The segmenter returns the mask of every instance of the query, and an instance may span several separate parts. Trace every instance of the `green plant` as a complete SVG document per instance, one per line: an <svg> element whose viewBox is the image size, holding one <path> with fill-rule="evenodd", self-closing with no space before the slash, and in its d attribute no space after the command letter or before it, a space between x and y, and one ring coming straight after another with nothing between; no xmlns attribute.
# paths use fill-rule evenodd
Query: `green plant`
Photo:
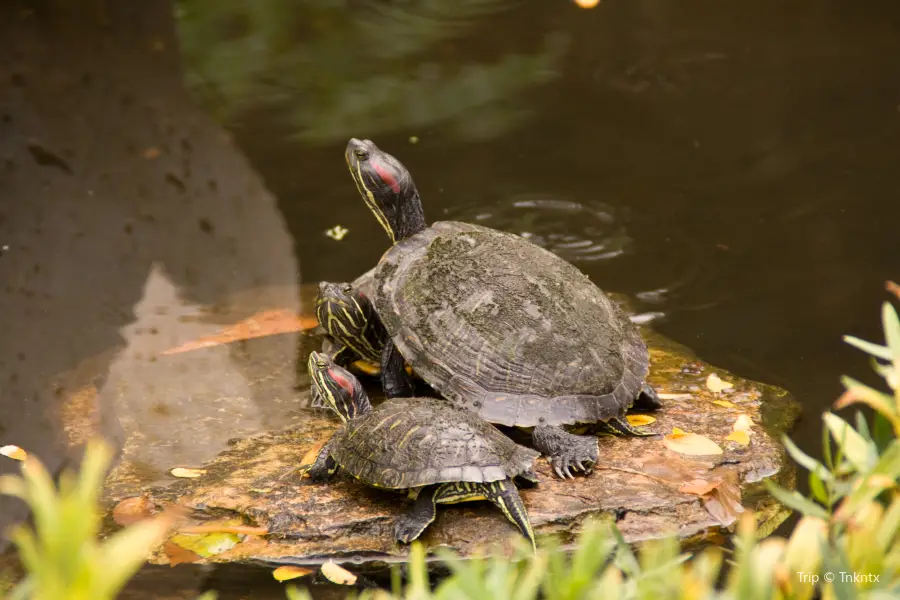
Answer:
<svg viewBox="0 0 900 600"><path fill-rule="evenodd" d="M0 479L0 492L18 497L28 504L33 513L34 529L19 525L11 536L27 575L10 593L9 599L50 600L104 600L114 598L143 562L149 550L162 539L171 523L170 515L162 515L133 525L100 542L98 538L101 516L98 507L102 485L111 457L111 451L103 442L93 441L87 446L80 473L77 478L69 472L60 476L58 491L50 475L40 462L30 457L23 462L22 476L5 476Z"/></svg>

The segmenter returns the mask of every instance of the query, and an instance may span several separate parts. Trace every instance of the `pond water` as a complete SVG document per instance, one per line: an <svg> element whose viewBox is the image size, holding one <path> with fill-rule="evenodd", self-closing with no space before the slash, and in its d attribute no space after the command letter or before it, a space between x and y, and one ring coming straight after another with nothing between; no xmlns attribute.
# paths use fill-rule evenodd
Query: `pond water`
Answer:
<svg viewBox="0 0 900 600"><path fill-rule="evenodd" d="M818 454L821 412L840 394L839 374L869 379L867 359L840 342L846 332L877 341L884 280L900 278L900 240L891 225L900 221L900 5L893 0L715 3L696 0L607 0L587 11L567 0L347 1L324 0L210 3L187 0L176 8L187 86L203 110L222 124L278 204L239 202L229 222L227 205L159 207L151 188L131 212L63 212L43 229L9 229L0 260L16 266L16 248L49 249L44 236L108 242L108 249L62 245L35 264L44 268L103 255L90 270L123 273L115 301L96 297L97 282L66 267L37 300L67 298L65 324L48 320L41 339L78 321L80 328L43 355L4 346L6 365L44 361L31 375L37 381L116 347L116 328L128 340L128 322L179 299L177 286L158 291L156 305L139 306L151 261L130 259L150 253L170 278L192 288L197 303L227 303L254 286L295 288L297 283L351 279L373 265L388 246L387 238L359 198L341 157L348 137L368 137L407 164L422 194L427 220L463 219L521 234L571 260L604 289L625 293L660 332L690 347L711 364L791 390L806 414L792 436L803 449ZM111 146L96 142L89 159L49 150L44 136L30 136L18 129L36 163L62 173L91 168ZM267 574L218 575L223 598L262 597L281 597ZM227 240L197 259L205 268L181 265L198 247L186 242L153 246L139 233L143 223L155 223L171 239L199 239L215 231ZM0 433L9 436L41 408L19 407L20 393L1 395ZM73 125L66 135L108 137L125 126L112 111L105 131ZM137 159L151 161L161 152L150 137L124 144ZM24 340L27 333L10 304L3 315L6 339ZM203 178L208 194L221 190L218 177L246 167L238 160ZM276 403L246 428L262 428L291 412ZM269 304L303 309L297 292L268 294ZM159 581L157 570L143 572L132 593L140 598ZM189 136L179 144L183 153L219 152ZM165 176L170 190L191 190L183 172ZM21 75L10 67L12 89L25 87L40 74ZM124 92L116 110L126 111L144 91ZM252 183L227 193L250 198L263 193ZM190 572L183 587L193 593L207 575ZM113 176L112 188L139 176L125 168ZM10 110L0 123L0 134L20 123ZM108 220L131 237L132 242L109 235ZM349 231L339 242L325 233L338 224ZM5 188L10 199L23 190L15 182ZM242 264L231 260L240 237ZM69 127L65 106L54 116ZM103 306L79 313L89 301ZM252 265L252 277L234 265Z"/></svg>

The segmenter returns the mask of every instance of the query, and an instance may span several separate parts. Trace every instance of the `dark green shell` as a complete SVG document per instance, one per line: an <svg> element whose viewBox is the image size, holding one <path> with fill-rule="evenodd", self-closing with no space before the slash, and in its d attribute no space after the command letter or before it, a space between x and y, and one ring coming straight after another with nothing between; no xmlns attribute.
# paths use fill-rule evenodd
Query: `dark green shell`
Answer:
<svg viewBox="0 0 900 600"><path fill-rule="evenodd" d="M329 448L330 455L342 468L365 483L378 487L400 489L447 482L492 482L532 472L533 464L539 453L514 442L471 412L434 398L397 398L383 403L371 411L344 424L332 437Z"/></svg>
<svg viewBox="0 0 900 600"><path fill-rule="evenodd" d="M396 346L420 376L446 397L494 423L522 426L593 423L621 415L635 401L649 369L649 353L636 327L616 304L573 265L521 237L466 223L438 222L420 233L398 242L385 254L376 269L372 300Z"/></svg>

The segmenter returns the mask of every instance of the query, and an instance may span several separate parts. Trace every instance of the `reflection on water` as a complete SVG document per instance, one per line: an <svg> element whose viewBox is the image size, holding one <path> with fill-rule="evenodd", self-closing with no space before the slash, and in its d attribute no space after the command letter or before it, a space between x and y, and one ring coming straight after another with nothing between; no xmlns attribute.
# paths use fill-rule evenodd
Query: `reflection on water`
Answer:
<svg viewBox="0 0 900 600"><path fill-rule="evenodd" d="M470 222L517 234L545 248L574 263L610 259L620 255L627 250L631 240L628 236L623 225L618 223L613 215L614 207L597 203L581 203L574 200L552 199L536 195L524 195L493 204L478 204L445 209L443 217L448 220Z"/></svg>

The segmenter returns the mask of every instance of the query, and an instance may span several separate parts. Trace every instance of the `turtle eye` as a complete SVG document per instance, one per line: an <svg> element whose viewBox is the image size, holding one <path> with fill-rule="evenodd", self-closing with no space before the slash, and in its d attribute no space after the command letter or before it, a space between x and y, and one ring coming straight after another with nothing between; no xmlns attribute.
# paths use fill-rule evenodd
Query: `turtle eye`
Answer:
<svg viewBox="0 0 900 600"><path fill-rule="evenodd" d="M360 160L364 160L368 159L369 155L369 152L363 148L356 148L354 151L356 158Z"/></svg>
<svg viewBox="0 0 900 600"><path fill-rule="evenodd" d="M329 366L327 364L324 360L321 359L317 360L316 365L318 369L325 369Z"/></svg>
<svg viewBox="0 0 900 600"><path fill-rule="evenodd" d="M346 294L350 294L353 290L352 286L349 284L344 284L341 288L342 292Z"/></svg>

